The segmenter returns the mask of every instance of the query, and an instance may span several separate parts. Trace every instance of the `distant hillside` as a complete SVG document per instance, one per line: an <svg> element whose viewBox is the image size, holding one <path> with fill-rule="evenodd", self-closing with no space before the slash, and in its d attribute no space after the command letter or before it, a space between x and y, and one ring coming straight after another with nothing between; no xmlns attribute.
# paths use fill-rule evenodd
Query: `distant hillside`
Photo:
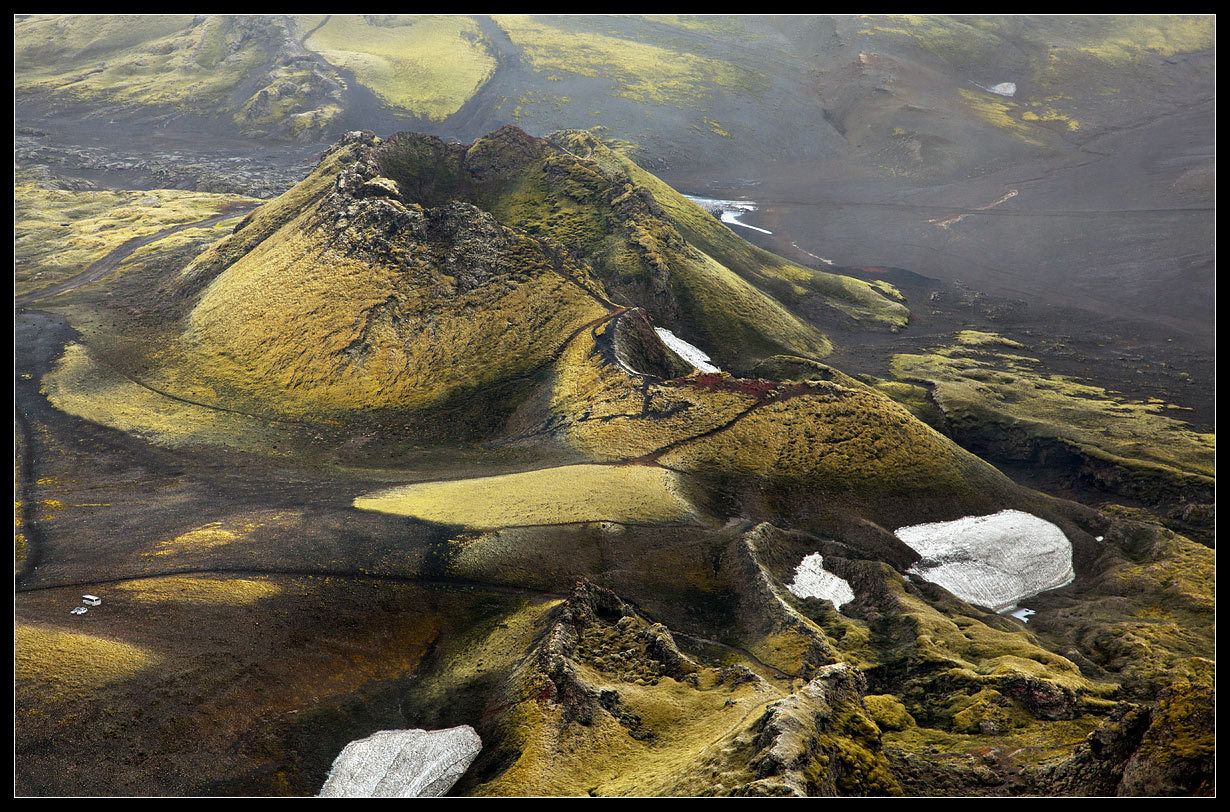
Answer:
<svg viewBox="0 0 1230 812"><path fill-rule="evenodd" d="M1209 92L1204 67L1213 46L1213 17L964 17L918 16L810 17L301 15L297 16L31 16L15 20L15 88L19 118L29 122L77 111L186 130L202 118L235 135L314 141L333 140L345 129L411 129L470 140L509 122L539 135L563 128L606 127L611 136L638 144L663 166L681 161L698 166L714 158L822 158L845 154L867 167L927 177L992 169L1006 158L1065 151L1073 139L1144 120L1150 107Z"/></svg>

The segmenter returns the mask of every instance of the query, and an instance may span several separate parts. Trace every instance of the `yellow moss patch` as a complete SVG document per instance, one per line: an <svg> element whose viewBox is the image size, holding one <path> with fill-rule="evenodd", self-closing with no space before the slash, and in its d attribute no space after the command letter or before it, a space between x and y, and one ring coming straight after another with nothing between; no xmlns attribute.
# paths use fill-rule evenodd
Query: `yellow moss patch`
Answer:
<svg viewBox="0 0 1230 812"><path fill-rule="evenodd" d="M455 112L483 85L497 64L483 43L477 22L467 17L457 16L387 15L378 18L352 15L334 15L324 26L316 30L305 43L306 47L319 53L328 61L353 73L356 79L388 104L438 122Z"/></svg>
<svg viewBox="0 0 1230 812"><path fill-rule="evenodd" d="M1098 34L1072 43L1077 49L1109 62L1124 62L1137 58L1147 51L1169 56L1213 48L1215 41L1215 19L1213 15L1188 16L1170 15L1121 15L1104 18L1102 29Z"/></svg>
<svg viewBox="0 0 1230 812"><path fill-rule="evenodd" d="M1065 123L1067 127L1070 131L1075 131L1080 129L1080 123L1076 120L1060 112L1048 107L1038 112L1028 110L1022 113L1021 118L1025 121L1056 121Z"/></svg>
<svg viewBox="0 0 1230 812"><path fill-rule="evenodd" d="M18 683L35 683L46 687L50 698L58 699L79 696L135 674L160 662L158 655L140 647L110 639L81 633L67 632L19 622L15 628L15 677Z"/></svg>
<svg viewBox="0 0 1230 812"><path fill-rule="evenodd" d="M718 471L765 476L805 478L814 483L853 488L871 488L892 490L965 488L973 478L986 483L1007 481L1000 474L912 416L907 410L881 395L865 390L831 386L831 390L794 397L759 408L732 424L730 428L680 445L662 456L660 462L669 467L700 471Z"/></svg>
<svg viewBox="0 0 1230 812"><path fill-rule="evenodd" d="M208 218L216 214L226 205L251 200L240 196L202 193L173 190L80 192L42 189L32 183L19 183L14 186L15 232L15 293L19 295L50 286L82 271L128 240L150 235L169 227ZM177 235L180 240L189 238Z"/></svg>
<svg viewBox="0 0 1230 812"><path fill-rule="evenodd" d="M1018 104L1009 102L994 94L962 88L958 92L968 108L981 118L998 128L1031 143L1039 143L1036 132L1013 115L1019 108Z"/></svg>
<svg viewBox="0 0 1230 812"><path fill-rule="evenodd" d="M1211 477L1214 473L1215 434L1195 431L1191 425L1162 414L1164 404L1128 400L1099 387L1064 376L1040 374L1035 360L1019 356L948 348L928 355L895 355L890 366L896 378L928 382L935 386L935 400L951 421L997 421L1015 433L1066 441L1100 457L1142 468L1150 467Z"/></svg>
<svg viewBox="0 0 1230 812"><path fill-rule="evenodd" d="M279 585L265 578L212 578L196 576L172 576L163 578L135 580L114 585L114 589L124 592L129 599L144 602L167 602L235 606L247 605L279 594L283 591Z"/></svg>
<svg viewBox="0 0 1230 812"><path fill-rule="evenodd" d="M706 58L637 41L594 33L568 30L529 16L501 15L494 17L536 72L570 73L592 78L603 78L613 81L617 95L634 100L659 104L681 104L691 106L718 87L754 91L762 89L767 83L763 76L728 62Z"/></svg>
<svg viewBox="0 0 1230 812"><path fill-rule="evenodd" d="M732 137L730 133L726 130L717 122L706 117L703 122L710 128L710 130L721 137L728 138Z"/></svg>
<svg viewBox="0 0 1230 812"><path fill-rule="evenodd" d="M680 475L661 468L645 466L574 465L500 476L407 485L356 498L354 504L357 508L410 516L436 522L486 528L598 521L643 522L689 521L694 517L694 510L684 495Z"/></svg>
<svg viewBox="0 0 1230 812"><path fill-rule="evenodd" d="M756 720L766 704L778 696L748 683L733 689L723 685L704 690L667 678L655 686L615 682L623 709L640 717L642 729L653 733L653 740L634 739L626 728L608 714L600 714L592 725L584 726L562 720L559 707L526 700L513 709L503 723L512 734L507 742L521 751L516 762L496 779L478 788L481 795L559 795L638 796L679 794L696 762ZM586 667L579 668L582 677L603 686L602 675ZM704 792L690 786L682 794Z"/></svg>
<svg viewBox="0 0 1230 812"><path fill-rule="evenodd" d="M230 544L239 539L240 535L234 531L223 529L220 522L214 522L187 532L170 540L160 542L156 549L146 555L161 556L181 551L202 551Z"/></svg>
<svg viewBox="0 0 1230 812"><path fill-rule="evenodd" d="M778 626L780 630L748 642L748 649L758 659L784 673L797 674L805 665L805 656L814 645L817 635L805 633L801 628L789 626ZM815 628L814 622L804 620L808 627Z"/></svg>
<svg viewBox="0 0 1230 812"><path fill-rule="evenodd" d="M996 345L1017 348L1024 348L1025 344L1003 337L996 333L972 330L966 330L956 333L955 338L958 344L964 346L979 347Z"/></svg>
<svg viewBox="0 0 1230 812"><path fill-rule="evenodd" d="M753 397L733 392L704 392L688 387L650 385L647 405L641 380L602 358L590 333L581 333L565 350L555 368L551 407L552 412L568 421L563 433L568 444L597 459L613 460L637 457L659 449L674 441L719 426L753 404ZM597 332L601 336L611 329L608 323Z"/></svg>
<svg viewBox="0 0 1230 812"><path fill-rule="evenodd" d="M894 696L887 694L881 695L868 695L863 698L864 704L870 717L882 731L904 730L916 725L914 718L909 714L904 705Z"/></svg>
<svg viewBox="0 0 1230 812"><path fill-rule="evenodd" d="M245 521L212 522L201 525L172 538L161 541L142 555L146 557L156 557L186 555L190 556L213 551L217 549L247 540L253 531L272 523L280 523L287 519L298 519L299 515L294 513L270 512L263 512Z"/></svg>
<svg viewBox="0 0 1230 812"><path fill-rule="evenodd" d="M43 378L43 391L53 405L69 414L122 431L133 433L157 444L173 447L204 444L225 446L241 450L265 450L278 443L285 433L261 420L248 416L184 402L153 391L125 377L108 365L96 361L84 345L73 343L68 345L52 372Z"/></svg>

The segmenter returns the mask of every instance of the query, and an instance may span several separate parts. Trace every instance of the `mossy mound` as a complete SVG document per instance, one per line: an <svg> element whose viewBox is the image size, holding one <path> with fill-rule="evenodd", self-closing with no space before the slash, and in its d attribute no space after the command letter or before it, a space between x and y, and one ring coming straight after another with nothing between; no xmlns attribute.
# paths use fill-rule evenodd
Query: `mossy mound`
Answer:
<svg viewBox="0 0 1230 812"><path fill-rule="evenodd" d="M480 795L537 794L641 795L890 794L899 791L879 747L880 730L869 719L860 699L865 687L857 670L845 665L826 666L800 691L772 684L744 665L706 666L681 651L668 628L651 622L611 592L582 581L542 631L537 645L510 674L493 732L499 742L485 769L495 774L474 788Z"/></svg>
<svg viewBox="0 0 1230 812"><path fill-rule="evenodd" d="M729 482L739 492L750 482L760 485L759 501L776 500L776 507L791 514L827 496L829 513L834 501L893 526L997 510L1019 501L1021 495L1010 480L870 387L824 365L806 359L773 357L757 368L784 378L786 372L806 379L799 381L738 378L724 373L702 373L667 379L638 373L619 358L621 324L633 314L617 314L610 320L575 336L554 367L551 394L541 425L569 446L596 460L636 459Z"/></svg>
<svg viewBox="0 0 1230 812"><path fill-rule="evenodd" d="M681 443L664 453L659 460L665 465L689 470L757 476L768 479L806 481L819 488L858 491L866 494L916 492L950 493L955 497L982 489L989 491L1011 489L1007 478L928 427L893 402L860 386L853 389L830 383L816 382L773 390L754 409L722 430Z"/></svg>
<svg viewBox="0 0 1230 812"><path fill-rule="evenodd" d="M1138 701L1151 701L1175 681L1212 685L1215 666L1215 551L1151 523L1113 518L1104 531L1101 553L1084 578L1078 579L1070 595L1053 594L1034 601L1041 613L1034 621L1039 633L1047 635L1062 650L1081 651L1083 671L1122 683L1127 694Z"/></svg>
<svg viewBox="0 0 1230 812"><path fill-rule="evenodd" d="M1042 374L1035 359L986 348L998 345L981 334L972 342L966 333L958 335L958 344L925 355L903 354L892 357L892 374L901 380L923 382L933 387L932 399L943 413L946 428L964 446L995 459L1032 462L1050 456L1073 458L1073 475L1102 489L1155 504L1184 501L1211 502L1214 468L1215 437L1167 414L1167 403L1136 401L1065 376Z"/></svg>
<svg viewBox="0 0 1230 812"><path fill-rule="evenodd" d="M750 713L779 695L753 675L749 681L715 668L705 668L679 651L668 629L649 622L611 592L582 582L552 616L537 644L514 670L502 689L506 693L495 729L499 742L497 774L476 788L479 795L553 795L557 794L640 795L668 793L711 742L720 739Z"/></svg>
<svg viewBox="0 0 1230 812"><path fill-rule="evenodd" d="M574 154L592 161L609 174L623 173L635 185L647 191L665 219L691 247L728 271L731 275L768 294L777 302L806 321L821 326L865 330L899 330L908 322L909 312L896 288L882 283L882 289L868 282L799 266L746 242L708 212L639 166L625 154L603 144L592 133L572 130L554 134L548 139ZM785 353L821 358L810 352L793 353L786 347ZM738 368L730 359L715 355L733 369ZM719 325L711 326L715 335L720 336ZM706 325L692 325L694 334ZM774 353L760 351L761 358Z"/></svg>
<svg viewBox="0 0 1230 812"><path fill-rule="evenodd" d="M647 174L656 191L632 179L633 166L581 132L543 141L508 126L467 146L406 132L382 141L369 134L351 133L327 153L306 180L242 221L233 236L211 247L177 277L169 294L191 304L181 338L160 349L152 380L172 395L205 382L223 402L254 411L302 417L389 411L418 412L465 397L483 399L491 386L519 381L526 392L536 374L559 356L570 337L624 305L642 307L651 322L680 330L723 361L746 366L769 354L822 357L831 347L800 306L794 310L760 286L801 273L810 274L807 284L847 305L904 313L900 306L860 283L827 282L764 252L753 251L727 230L710 253L691 246L659 199L683 200ZM652 324L627 321L618 349L655 377L672 378L687 371L647 330Z"/></svg>
<svg viewBox="0 0 1230 812"><path fill-rule="evenodd" d="M557 467L522 473L402 486L357 498L356 508L412 516L434 522L488 528L604 521L649 523L695 521L695 509L687 502L678 474L658 467L626 465L620 466L583 465Z"/></svg>
<svg viewBox="0 0 1230 812"><path fill-rule="evenodd" d="M401 201L397 181L379 182L379 169L361 143L344 146L325 161L337 168L352 151L352 166L328 179L327 170L317 172L185 272L184 283L210 276L220 262L235 256L201 291L178 349L181 379L188 372L260 408L294 415L379 409L417 410L446 402L461 392L480 392L486 385L528 375L549 361L575 329L605 314L598 287L585 272L528 236L501 226L491 215L460 201L431 208Z"/></svg>
<svg viewBox="0 0 1230 812"><path fill-rule="evenodd" d="M813 381L825 381L835 383L847 388L856 389L865 389L866 385L826 364L810 359L792 356L778 355L765 358L752 368L752 376L771 380L800 382Z"/></svg>
<svg viewBox="0 0 1230 812"><path fill-rule="evenodd" d="M456 112L483 84L495 68L495 61L486 48L474 19L459 16L393 15L333 15L311 32L304 42L305 47L318 53L331 64L351 72L357 80L392 108L407 111L425 119L439 121Z"/></svg>

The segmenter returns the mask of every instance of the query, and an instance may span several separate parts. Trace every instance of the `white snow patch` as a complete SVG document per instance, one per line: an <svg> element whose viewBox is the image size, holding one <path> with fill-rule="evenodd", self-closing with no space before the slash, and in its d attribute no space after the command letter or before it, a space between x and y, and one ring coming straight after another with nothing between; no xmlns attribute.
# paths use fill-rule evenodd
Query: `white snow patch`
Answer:
<svg viewBox="0 0 1230 812"><path fill-rule="evenodd" d="M756 201L716 199L684 195L688 199L692 201L716 216L723 222L771 235L772 231L741 222L738 218L747 213L756 211L758 207Z"/></svg>
<svg viewBox="0 0 1230 812"><path fill-rule="evenodd" d="M975 86L992 93L1007 97L1014 97L1017 91L1017 85L1013 82L1004 82L998 83L989 87L974 82L970 82Z"/></svg>
<svg viewBox="0 0 1230 812"><path fill-rule="evenodd" d="M430 732L422 729L380 731L366 738L350 742L337 757L318 797L436 797L444 795L461 776L481 751L482 741L469 725Z"/></svg>
<svg viewBox="0 0 1230 812"><path fill-rule="evenodd" d="M1069 584L1075 579L1070 542L1059 527L1038 517L1017 510L1006 510L992 515L966 517L955 521L923 524L899 528L894 534L924 558L908 570L925 580L943 587L962 600L997 611L1013 607L1022 599Z"/></svg>
<svg viewBox="0 0 1230 812"><path fill-rule="evenodd" d="M1037 613L1035 611L1024 607L1015 607L1003 613L1021 620L1024 623L1028 623L1028 617Z"/></svg>
<svg viewBox="0 0 1230 812"><path fill-rule="evenodd" d="M822 257L802 248L796 241L792 241L791 244L794 248L823 263L831 266L835 264L832 260Z"/></svg>
<svg viewBox="0 0 1230 812"><path fill-rule="evenodd" d="M770 230L765 229L741 222L738 218L743 215L743 211L727 210L720 215L720 220L725 223L736 225L762 233L770 235L774 233ZM745 210L754 210L754 206Z"/></svg>
<svg viewBox="0 0 1230 812"><path fill-rule="evenodd" d="M830 600L838 610L847 603L853 600L855 596L848 582L838 576L823 569L823 558L818 552L805 557L796 569L794 581L787 587L791 593L801 598L811 597Z"/></svg>
<svg viewBox="0 0 1230 812"><path fill-rule="evenodd" d="M712 364L710 357L698 348L675 335L669 329L654 327L655 331L661 340L674 352L698 370L705 373L721 372L720 368Z"/></svg>

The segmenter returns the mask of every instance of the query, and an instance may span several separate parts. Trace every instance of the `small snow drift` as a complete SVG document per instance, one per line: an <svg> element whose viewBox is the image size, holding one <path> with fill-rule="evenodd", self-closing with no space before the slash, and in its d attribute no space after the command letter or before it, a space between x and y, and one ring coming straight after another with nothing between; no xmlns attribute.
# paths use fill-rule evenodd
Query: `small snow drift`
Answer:
<svg viewBox="0 0 1230 812"><path fill-rule="evenodd" d="M477 756L482 747L481 739L470 726L461 726L432 732L420 729L380 731L367 738L348 743L334 763L318 797L438 797L444 795L461 776Z"/></svg>
<svg viewBox="0 0 1230 812"><path fill-rule="evenodd" d="M695 203L719 218L721 222L731 225L735 225L762 233L771 235L773 232L769 230L741 222L738 218L747 213L756 211L758 207L756 201L731 200L707 198L688 195L683 196Z"/></svg>
<svg viewBox="0 0 1230 812"><path fill-rule="evenodd" d="M721 372L720 368L712 364L710 357L700 349L680 338L667 329L654 327L655 332L667 347L701 372L710 373Z"/></svg>
<svg viewBox="0 0 1230 812"><path fill-rule="evenodd" d="M1017 91L1017 85L1013 82L1002 82L988 87L974 82L970 82L976 86L991 93L1007 97L1014 97Z"/></svg>
<svg viewBox="0 0 1230 812"><path fill-rule="evenodd" d="M823 569L823 558L818 552L805 557L796 569L794 581L787 587L791 593L801 598L811 597L830 600L837 610L856 597L847 581L838 576Z"/></svg>
<svg viewBox="0 0 1230 812"><path fill-rule="evenodd" d="M943 587L962 600L997 611L1013 607L1021 599L1069 584L1074 580L1071 543L1057 526L1038 517L1017 510L1006 510L995 514L899 528L894 534L924 558L908 570L920 578Z"/></svg>
<svg viewBox="0 0 1230 812"><path fill-rule="evenodd" d="M1028 618L1036 613L1035 611L1024 607L1020 607L1004 613L1020 620L1024 623L1028 623Z"/></svg>

